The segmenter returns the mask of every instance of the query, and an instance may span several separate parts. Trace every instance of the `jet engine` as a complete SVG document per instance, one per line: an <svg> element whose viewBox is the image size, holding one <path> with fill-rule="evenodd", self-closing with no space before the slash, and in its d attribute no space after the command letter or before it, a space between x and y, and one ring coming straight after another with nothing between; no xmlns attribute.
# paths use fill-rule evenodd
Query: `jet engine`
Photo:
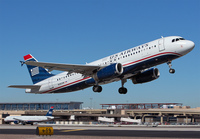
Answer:
<svg viewBox="0 0 200 139"><path fill-rule="evenodd" d="M107 80L114 77L122 74L123 72L123 67L121 63L116 63L112 64L102 69L95 73L94 73L93 77L95 81L100 81Z"/></svg>
<svg viewBox="0 0 200 139"><path fill-rule="evenodd" d="M14 124L19 124L19 121L14 121Z"/></svg>
<svg viewBox="0 0 200 139"><path fill-rule="evenodd" d="M148 70L147 70L135 76L133 76L132 80L133 84L136 84L149 82L156 79L160 76L160 73L158 69L157 68L153 68Z"/></svg>

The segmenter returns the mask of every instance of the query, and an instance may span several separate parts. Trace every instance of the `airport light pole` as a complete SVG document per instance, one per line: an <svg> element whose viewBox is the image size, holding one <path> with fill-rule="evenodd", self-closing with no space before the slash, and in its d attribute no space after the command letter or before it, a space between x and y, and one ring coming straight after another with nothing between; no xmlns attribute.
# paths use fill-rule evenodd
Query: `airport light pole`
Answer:
<svg viewBox="0 0 200 139"><path fill-rule="evenodd" d="M92 99L94 98L90 98L90 104L91 102L90 107L92 110Z"/></svg>

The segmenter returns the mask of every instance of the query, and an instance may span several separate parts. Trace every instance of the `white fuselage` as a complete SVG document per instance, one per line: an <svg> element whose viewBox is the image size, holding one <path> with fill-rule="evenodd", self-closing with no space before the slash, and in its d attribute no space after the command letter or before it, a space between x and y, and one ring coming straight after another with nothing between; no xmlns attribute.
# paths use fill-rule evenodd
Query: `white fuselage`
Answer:
<svg viewBox="0 0 200 139"><path fill-rule="evenodd" d="M8 116L3 120L6 122L22 121L25 122L36 122L47 121L55 118L52 116Z"/></svg>
<svg viewBox="0 0 200 139"><path fill-rule="evenodd" d="M184 55L190 52L194 48L194 44L192 41L179 39L183 37L177 36L169 36L171 37L166 37L155 40L126 50L109 56L87 64L88 65L94 65L107 66L114 63L121 63L123 66L123 78L128 79L136 74L141 71L169 61L171 61ZM34 85L41 85L40 90L27 89L26 92L29 93L38 93L42 94L47 93L57 93L70 92L74 91L81 90L94 85L94 84L88 82L92 81L92 77L87 76L86 78L83 74L76 73L72 73L64 72L59 74L42 81ZM108 81L99 82L99 84L106 84L115 81L122 80L116 77Z"/></svg>

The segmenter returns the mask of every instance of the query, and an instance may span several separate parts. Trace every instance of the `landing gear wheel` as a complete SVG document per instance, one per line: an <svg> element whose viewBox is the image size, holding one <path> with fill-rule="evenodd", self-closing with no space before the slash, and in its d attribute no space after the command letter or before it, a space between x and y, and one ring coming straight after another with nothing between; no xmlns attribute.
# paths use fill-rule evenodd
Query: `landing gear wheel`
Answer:
<svg viewBox="0 0 200 139"><path fill-rule="evenodd" d="M99 94L102 90L102 87L98 85L94 85L93 88L94 93L95 92L99 92Z"/></svg>
<svg viewBox="0 0 200 139"><path fill-rule="evenodd" d="M118 91L120 94L126 94L127 92L127 88L123 87L120 87Z"/></svg>
<svg viewBox="0 0 200 139"><path fill-rule="evenodd" d="M171 61L170 61L167 63L170 69L169 68L169 73L174 74L175 73L175 69L170 68L172 67Z"/></svg>
<svg viewBox="0 0 200 139"><path fill-rule="evenodd" d="M168 71L172 74L176 73L175 72L175 69L171 69Z"/></svg>

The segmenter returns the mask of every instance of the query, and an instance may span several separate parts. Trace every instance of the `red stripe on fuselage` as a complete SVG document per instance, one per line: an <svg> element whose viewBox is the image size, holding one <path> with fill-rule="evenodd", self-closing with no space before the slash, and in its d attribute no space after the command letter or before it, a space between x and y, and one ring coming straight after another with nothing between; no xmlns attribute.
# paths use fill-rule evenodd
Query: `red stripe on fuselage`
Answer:
<svg viewBox="0 0 200 139"><path fill-rule="evenodd" d="M163 52L165 53L160 53L155 55L144 58L130 63L125 64L122 66L126 66L140 62L145 60L150 59L157 56L161 55L170 54L178 55L179 56L183 56L177 53L169 52Z"/></svg>
<svg viewBox="0 0 200 139"><path fill-rule="evenodd" d="M91 78L92 77L87 77L82 79L69 83L70 84L66 84L62 86L56 88L43 92L42 93L42 94L54 91L55 90L65 87L69 85L73 85L72 84L80 82L87 79Z"/></svg>
<svg viewBox="0 0 200 139"><path fill-rule="evenodd" d="M161 55L170 54L181 56L183 55L177 53L171 52L163 52L165 53L160 53L155 55L144 58L136 61L125 64L122 66L126 66L140 62L145 60L150 59L157 56ZM65 87L69 85L71 85L75 83L82 82L80 81L86 80L92 77L86 77L86 78L78 80L68 84L55 88L41 93L42 94L54 91L55 90Z"/></svg>

